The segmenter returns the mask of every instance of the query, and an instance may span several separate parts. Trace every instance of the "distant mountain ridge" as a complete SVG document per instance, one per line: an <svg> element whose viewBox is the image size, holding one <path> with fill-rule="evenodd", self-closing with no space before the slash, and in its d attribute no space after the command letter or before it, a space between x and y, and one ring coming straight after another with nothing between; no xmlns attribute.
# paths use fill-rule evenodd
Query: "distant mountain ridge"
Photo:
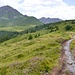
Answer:
<svg viewBox="0 0 75 75"><path fill-rule="evenodd" d="M43 17L39 19L40 21L41 22L45 24L47 24L57 22L58 22L62 20L58 18L47 18Z"/></svg>
<svg viewBox="0 0 75 75"><path fill-rule="evenodd" d="M4 6L0 7L0 26L18 26L31 25L39 25L43 23L41 22L36 18L34 17L30 17L26 15L21 14L20 12L13 8L7 5L8 6Z"/></svg>

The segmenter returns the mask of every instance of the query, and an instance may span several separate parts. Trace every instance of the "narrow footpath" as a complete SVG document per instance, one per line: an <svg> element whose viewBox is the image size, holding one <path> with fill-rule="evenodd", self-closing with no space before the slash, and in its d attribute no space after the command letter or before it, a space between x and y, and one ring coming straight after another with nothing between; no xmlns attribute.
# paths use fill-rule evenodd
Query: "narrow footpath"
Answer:
<svg viewBox="0 0 75 75"><path fill-rule="evenodd" d="M75 75L75 63L74 58L70 51L70 44L73 39L72 39L68 41L67 41L64 47L66 58L66 66L68 70L73 74L71 75Z"/></svg>
<svg viewBox="0 0 75 75"><path fill-rule="evenodd" d="M70 51L70 43L71 43L74 38L75 40L75 36L73 39L66 41L62 44L62 47L63 57L61 57L61 58L63 62L62 61L63 66L62 64L62 69L60 70L58 75L75 75L75 61L73 56Z"/></svg>
<svg viewBox="0 0 75 75"><path fill-rule="evenodd" d="M61 67L58 68L56 67L53 69L51 74L49 75L75 75L75 61L73 56L70 51L70 43L71 43L74 38L75 40L75 36L73 39L66 41L62 43L62 52L59 64L60 64Z"/></svg>

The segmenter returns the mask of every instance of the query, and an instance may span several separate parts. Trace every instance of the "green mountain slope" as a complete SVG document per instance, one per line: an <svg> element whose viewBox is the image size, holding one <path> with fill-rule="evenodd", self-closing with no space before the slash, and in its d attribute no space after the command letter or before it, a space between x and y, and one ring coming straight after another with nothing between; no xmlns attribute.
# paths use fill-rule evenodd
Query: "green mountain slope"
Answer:
<svg viewBox="0 0 75 75"><path fill-rule="evenodd" d="M28 26L32 27L37 25L41 25L42 24L39 20L34 17L30 17L25 15L23 15L15 9L11 8L13 7L7 6L2 6L4 7L0 7L0 27L2 27L1 29L3 30L3 27L8 27L5 29L7 30L11 30L15 29L15 27L20 26L18 28L21 29L22 28L23 29L24 28L25 30L25 27L30 27ZM24 27L21 27L22 26ZM10 29L8 29L8 28L9 28ZM17 28L16 28L16 29L17 29Z"/></svg>
<svg viewBox="0 0 75 75"><path fill-rule="evenodd" d="M26 74L31 75L41 75L42 72L43 75L46 74L50 74L50 73L54 66L58 66L58 62L60 57L61 51L60 41L57 41L61 38L63 38L64 37L66 40L66 37L63 36L63 37L62 36L62 34L56 33L50 33L46 34L46 31L42 31L38 32L35 33L22 35L10 40L5 42L0 45L0 74L3 75L14 75L12 74L17 75L17 74L22 75ZM40 36L36 38L35 37L36 33L38 35L40 33ZM28 40L28 39L30 35L31 35L33 39Z"/></svg>
<svg viewBox="0 0 75 75"><path fill-rule="evenodd" d="M20 32L22 34L26 33L30 33L42 30L46 30L50 32L57 32L55 31L60 32L74 32L75 30L75 20L68 20L64 21L54 23L48 24L47 24L36 26L32 28L30 28Z"/></svg>
<svg viewBox="0 0 75 75"><path fill-rule="evenodd" d="M74 20L70 21L64 21L56 23L49 24L45 25L39 26L32 28L32 30L35 29L33 30L38 29L35 32L31 33L30 32L26 34L25 35L25 31L21 32L18 36L14 38L4 42L0 44L0 74L3 75L27 75L25 74L30 75L43 75L50 74L52 70L55 66L58 66L61 70L61 66L59 66L59 61L61 54L61 42L63 41L71 38L71 34L74 33L75 29L74 22Z"/></svg>

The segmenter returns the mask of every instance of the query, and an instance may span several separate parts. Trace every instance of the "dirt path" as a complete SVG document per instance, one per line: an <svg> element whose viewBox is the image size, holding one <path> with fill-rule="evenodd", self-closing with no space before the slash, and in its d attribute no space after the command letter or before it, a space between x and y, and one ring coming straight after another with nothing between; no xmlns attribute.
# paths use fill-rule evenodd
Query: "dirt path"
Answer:
<svg viewBox="0 0 75 75"><path fill-rule="evenodd" d="M69 49L70 45L70 44L72 40L68 40L70 41L67 41L66 45L64 47L66 58L66 66L68 70L73 74L71 75L75 75L75 63L74 58L70 51L70 47Z"/></svg>
<svg viewBox="0 0 75 75"><path fill-rule="evenodd" d="M73 39L72 39L68 41L64 41L62 44L62 51L60 52L62 52L59 64L60 64L59 67L55 67L52 71L51 75L75 75L75 63L74 58L70 51L70 44Z"/></svg>

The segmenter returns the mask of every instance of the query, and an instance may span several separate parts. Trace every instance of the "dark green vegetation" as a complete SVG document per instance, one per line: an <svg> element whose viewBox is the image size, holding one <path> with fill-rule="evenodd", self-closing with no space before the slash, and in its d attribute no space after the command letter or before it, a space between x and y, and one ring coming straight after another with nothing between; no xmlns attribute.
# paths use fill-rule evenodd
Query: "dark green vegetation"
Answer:
<svg viewBox="0 0 75 75"><path fill-rule="evenodd" d="M0 43L1 43L7 40L11 39L15 37L19 34L18 32L14 32L4 31L0 31Z"/></svg>
<svg viewBox="0 0 75 75"><path fill-rule="evenodd" d="M69 25L68 24L65 28L66 31L73 30L73 27Z"/></svg>

